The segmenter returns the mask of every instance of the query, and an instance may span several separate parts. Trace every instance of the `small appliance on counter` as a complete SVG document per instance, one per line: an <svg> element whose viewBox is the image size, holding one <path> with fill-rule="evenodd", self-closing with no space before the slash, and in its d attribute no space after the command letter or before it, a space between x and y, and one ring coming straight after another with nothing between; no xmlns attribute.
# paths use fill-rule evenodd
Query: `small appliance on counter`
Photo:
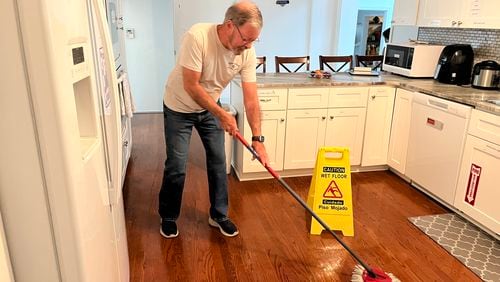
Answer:
<svg viewBox="0 0 500 282"><path fill-rule="evenodd" d="M500 66L497 62L490 60L486 60L488 61L483 61L474 65L472 76L472 81L471 83L472 87L482 89L497 89L499 81L500 75Z"/></svg>
<svg viewBox="0 0 500 282"><path fill-rule="evenodd" d="M471 78L471 74L474 58L474 54L471 45L465 44L453 44L451 45L447 45L442 51L436 67L434 78L440 82L449 84L464 85L470 84Z"/></svg>
<svg viewBox="0 0 500 282"><path fill-rule="evenodd" d="M383 70L408 77L419 78L432 78L434 75L436 64L442 51L445 46L441 45L434 45L426 43L416 42L406 42L402 43L388 43L385 49L384 55Z"/></svg>

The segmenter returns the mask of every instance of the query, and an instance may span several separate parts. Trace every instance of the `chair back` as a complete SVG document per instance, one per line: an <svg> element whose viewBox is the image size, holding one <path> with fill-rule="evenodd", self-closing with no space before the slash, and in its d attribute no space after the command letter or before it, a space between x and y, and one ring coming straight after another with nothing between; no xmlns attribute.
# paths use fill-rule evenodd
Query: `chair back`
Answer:
<svg viewBox="0 0 500 282"><path fill-rule="evenodd" d="M310 69L310 56L292 57L285 57L275 56L275 64L276 72L279 73L280 71L280 66L284 68L286 71L291 72L296 72L302 67L305 65L306 70L309 71ZM292 71L284 64L299 64L299 66L293 71Z"/></svg>
<svg viewBox="0 0 500 282"><path fill-rule="evenodd" d="M382 65L383 59L383 55L369 55L365 56L361 55L356 55L356 66L365 67L371 67L373 71L374 70L380 69Z"/></svg>
<svg viewBox="0 0 500 282"><path fill-rule="evenodd" d="M319 55L320 70L324 70L325 66L333 72L338 72L342 70L345 66L349 65L349 69L351 69L352 61L352 56L325 56ZM341 66L335 69L333 64L328 64L330 63L343 63Z"/></svg>
<svg viewBox="0 0 500 282"><path fill-rule="evenodd" d="M256 60L257 61L256 68L257 70L261 65L262 67L262 73L266 73L266 56L261 56L263 57L257 57Z"/></svg>

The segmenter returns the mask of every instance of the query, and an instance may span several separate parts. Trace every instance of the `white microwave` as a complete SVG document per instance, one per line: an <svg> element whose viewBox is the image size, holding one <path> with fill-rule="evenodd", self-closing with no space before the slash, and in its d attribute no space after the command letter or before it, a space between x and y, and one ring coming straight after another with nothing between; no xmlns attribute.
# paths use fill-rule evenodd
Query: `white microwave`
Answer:
<svg viewBox="0 0 500 282"><path fill-rule="evenodd" d="M428 77L434 77L435 71L441 52L445 46L441 45L420 44L412 43L388 43L385 49L383 66L383 70L397 74L409 77L423 78Z"/></svg>

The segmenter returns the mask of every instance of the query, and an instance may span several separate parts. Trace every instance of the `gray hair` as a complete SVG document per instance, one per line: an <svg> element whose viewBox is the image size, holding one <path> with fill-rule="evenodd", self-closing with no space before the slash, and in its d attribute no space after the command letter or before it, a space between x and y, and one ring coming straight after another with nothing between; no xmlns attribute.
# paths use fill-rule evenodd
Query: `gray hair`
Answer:
<svg viewBox="0 0 500 282"><path fill-rule="evenodd" d="M234 4L226 10L224 22L231 20L237 26L241 26L248 23L257 27L261 29L263 25L263 20L261 12L257 6L253 3L249 1L242 1Z"/></svg>

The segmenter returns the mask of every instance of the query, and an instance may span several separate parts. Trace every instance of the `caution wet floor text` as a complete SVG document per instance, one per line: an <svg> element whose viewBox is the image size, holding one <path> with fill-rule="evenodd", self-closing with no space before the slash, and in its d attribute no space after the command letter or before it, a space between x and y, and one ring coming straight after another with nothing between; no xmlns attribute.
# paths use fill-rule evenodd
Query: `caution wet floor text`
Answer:
<svg viewBox="0 0 500 282"><path fill-rule="evenodd" d="M318 151L315 168L313 174L308 195L308 206L333 230L341 230L344 236L354 236L351 181L349 157L349 152L348 148L342 147L321 147ZM320 234L324 228L312 217L310 234Z"/></svg>

